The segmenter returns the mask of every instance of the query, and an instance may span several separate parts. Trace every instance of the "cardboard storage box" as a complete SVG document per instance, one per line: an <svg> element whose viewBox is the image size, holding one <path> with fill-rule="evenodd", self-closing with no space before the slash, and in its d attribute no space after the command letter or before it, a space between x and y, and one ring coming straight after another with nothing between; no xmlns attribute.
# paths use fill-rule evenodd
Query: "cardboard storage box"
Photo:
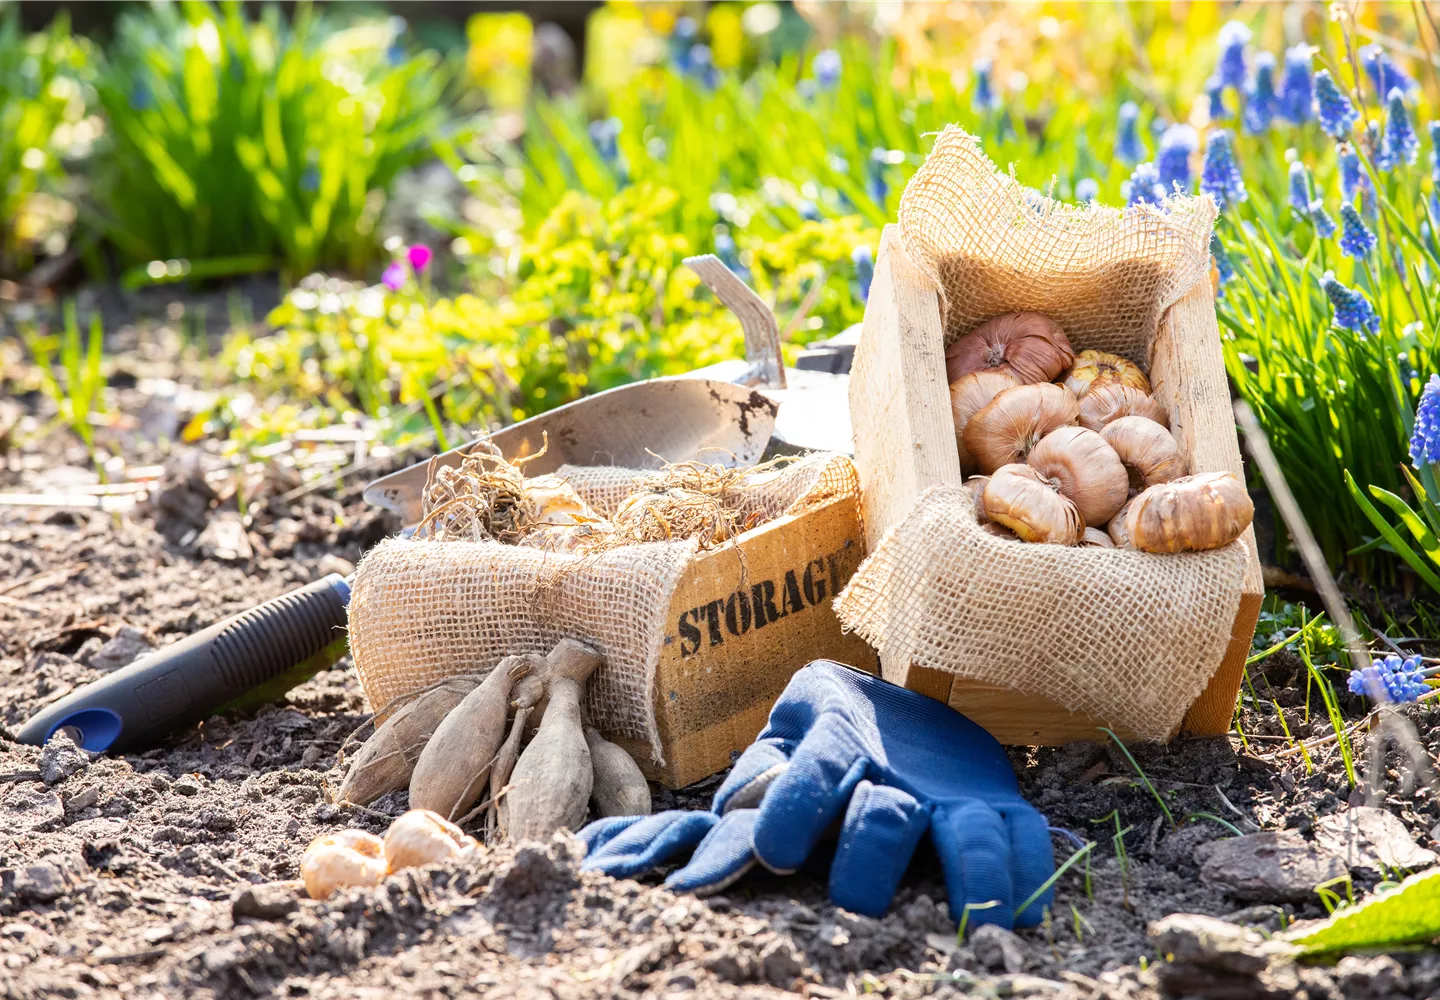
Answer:
<svg viewBox="0 0 1440 1000"><path fill-rule="evenodd" d="M909 513L922 493L934 486L959 486L962 481L945 374L943 331L938 286L906 257L896 225L884 229L849 390L867 547L872 552L886 533ZM1244 480L1210 287L1200 282L1161 316L1149 363L1155 398L1170 414L1171 428L1192 471L1230 471ZM956 677L946 672L886 661L883 676L950 704L1007 743L1029 745L1097 738L1098 721L1039 696ZM1189 707L1182 729L1198 735L1220 734L1228 729L1263 596L1263 585L1252 529L1241 538L1247 550L1240 604L1230 631L1230 641L1203 694ZM1176 336L1177 329L1192 331L1187 337Z"/></svg>

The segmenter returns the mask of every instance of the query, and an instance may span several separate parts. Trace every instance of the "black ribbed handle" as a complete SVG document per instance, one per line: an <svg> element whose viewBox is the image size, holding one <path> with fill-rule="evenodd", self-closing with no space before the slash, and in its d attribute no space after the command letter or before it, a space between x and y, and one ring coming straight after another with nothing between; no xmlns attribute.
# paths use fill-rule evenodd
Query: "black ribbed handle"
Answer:
<svg viewBox="0 0 1440 1000"><path fill-rule="evenodd" d="M262 686L318 655L344 637L349 588L345 578L333 574L197 632L77 691L33 717L18 734L22 742L42 744L61 726L71 729L73 738L88 750L122 749L151 742L172 730L204 718L244 694Z"/></svg>

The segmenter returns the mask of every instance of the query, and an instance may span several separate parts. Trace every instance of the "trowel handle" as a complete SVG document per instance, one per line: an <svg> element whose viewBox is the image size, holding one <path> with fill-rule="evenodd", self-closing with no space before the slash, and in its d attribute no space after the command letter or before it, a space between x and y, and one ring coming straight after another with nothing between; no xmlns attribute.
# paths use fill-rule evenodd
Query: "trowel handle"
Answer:
<svg viewBox="0 0 1440 1000"><path fill-rule="evenodd" d="M18 735L21 742L41 745L60 728L68 728L73 741L88 751L121 750L150 743L169 732L205 718L223 706L272 681L343 640L350 586L338 573L330 575L196 632L76 691L32 717Z"/></svg>

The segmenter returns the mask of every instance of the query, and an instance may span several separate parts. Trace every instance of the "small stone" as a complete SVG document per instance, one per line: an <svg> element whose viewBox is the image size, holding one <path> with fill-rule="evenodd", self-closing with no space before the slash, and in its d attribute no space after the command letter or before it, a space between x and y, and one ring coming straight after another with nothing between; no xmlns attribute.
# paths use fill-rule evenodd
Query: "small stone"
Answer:
<svg viewBox="0 0 1440 1000"><path fill-rule="evenodd" d="M43 861L23 868L0 871L0 897L13 896L19 900L35 903L49 903L63 896L69 891L70 881L65 871L57 864Z"/></svg>
<svg viewBox="0 0 1440 1000"><path fill-rule="evenodd" d="M1012 932L996 925L991 924L981 926L969 934L967 944L974 953L978 962L990 971L1014 974L1024 971L1027 964L1024 942Z"/></svg>
<svg viewBox="0 0 1440 1000"><path fill-rule="evenodd" d="M243 562L252 559L253 551L240 514L226 511L216 514L194 542L201 557L230 562Z"/></svg>
<svg viewBox="0 0 1440 1000"><path fill-rule="evenodd" d="M115 636L88 657L80 656L81 661L95 669L110 672L126 666L141 656L154 650L155 645L143 630L127 625L121 627Z"/></svg>
<svg viewBox="0 0 1440 1000"><path fill-rule="evenodd" d="M53 785L85 769L89 764L89 759L85 752L78 747L67 733L62 730L56 732L46 743L40 757L39 770L42 781L47 785Z"/></svg>
<svg viewBox="0 0 1440 1000"><path fill-rule="evenodd" d="M1174 964L1192 965L1211 970L1248 976L1255 976L1268 965L1268 959L1263 953L1264 939L1259 933L1216 918L1198 914L1178 913L1149 924L1147 933L1157 950Z"/></svg>
<svg viewBox="0 0 1440 1000"><path fill-rule="evenodd" d="M790 988L803 973L804 969L789 943L783 940L777 940L763 952L760 959L762 976L769 984L782 988Z"/></svg>
<svg viewBox="0 0 1440 1000"><path fill-rule="evenodd" d="M688 907L683 903L678 903L661 911L659 918L660 923L667 928L673 929L680 925L686 918L688 914Z"/></svg>
<svg viewBox="0 0 1440 1000"><path fill-rule="evenodd" d="M67 814L75 815L95 805L99 797L100 787L97 783L87 786L76 793L64 798L64 808Z"/></svg>
<svg viewBox="0 0 1440 1000"><path fill-rule="evenodd" d="M236 920L247 918L266 920L279 920L297 909L299 905L294 889L289 887L263 884L244 888L233 898L231 906L232 918Z"/></svg>
<svg viewBox="0 0 1440 1000"><path fill-rule="evenodd" d="M733 983L742 983L749 978L746 966L738 955L728 951L723 951L708 960L706 964L707 968L719 981Z"/></svg>
<svg viewBox="0 0 1440 1000"><path fill-rule="evenodd" d="M194 796L200 793L202 788L198 780L194 776L186 774L180 777L171 785L170 790L175 794L185 796Z"/></svg>
<svg viewBox="0 0 1440 1000"><path fill-rule="evenodd" d="M1302 902L1314 899L1314 886L1348 875L1348 869L1341 858L1308 842L1295 829L1275 832L1260 832L1206 843L1197 848L1194 857L1201 867L1201 880L1221 886L1234 898L1259 902Z"/></svg>
<svg viewBox="0 0 1440 1000"><path fill-rule="evenodd" d="M343 577L348 577L356 571L353 563L333 553L327 553L317 561L314 578L319 579L331 574L337 574Z"/></svg>
<svg viewBox="0 0 1440 1000"><path fill-rule="evenodd" d="M6 827L8 831L24 830L38 833L58 827L64 819L65 813L61 797L54 791L22 786L14 791L5 801Z"/></svg>
<svg viewBox="0 0 1440 1000"><path fill-rule="evenodd" d="M1265 930L1274 934L1284 929L1287 923L1287 914L1284 908L1271 904L1257 904L1225 915L1222 919L1227 922Z"/></svg>
<svg viewBox="0 0 1440 1000"><path fill-rule="evenodd" d="M676 973L668 978L664 983L666 992L676 993L693 991L696 987L696 979L692 975L685 973Z"/></svg>
<svg viewBox="0 0 1440 1000"><path fill-rule="evenodd" d="M1320 818L1314 825L1315 844L1338 855L1352 868L1369 868L1381 873L1398 869L1415 870L1433 865L1440 859L1435 852L1419 846L1410 834L1403 821L1385 809L1372 806L1354 806L1345 811Z"/></svg>
<svg viewBox="0 0 1440 1000"><path fill-rule="evenodd" d="M239 964L243 957L242 946L237 942L233 942L205 950L201 956L201 963L206 971L211 974L217 974L225 971Z"/></svg>
<svg viewBox="0 0 1440 1000"><path fill-rule="evenodd" d="M1342 995L1349 1000L1362 1000L1388 998L1399 996L1404 977L1403 968L1395 958L1388 955L1379 955L1370 957L1350 956L1341 959L1334 972Z"/></svg>

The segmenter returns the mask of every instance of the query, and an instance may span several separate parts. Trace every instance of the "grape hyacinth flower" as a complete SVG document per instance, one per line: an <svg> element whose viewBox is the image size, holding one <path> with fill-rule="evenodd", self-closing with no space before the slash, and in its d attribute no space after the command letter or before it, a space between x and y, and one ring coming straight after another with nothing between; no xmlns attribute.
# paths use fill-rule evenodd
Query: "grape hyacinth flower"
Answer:
<svg viewBox="0 0 1440 1000"><path fill-rule="evenodd" d="M1255 59L1255 74L1245 91L1246 101L1243 114L1245 129L1251 134L1261 134L1268 130L1279 111L1279 99L1275 87L1276 58L1269 53L1260 53Z"/></svg>
<svg viewBox="0 0 1440 1000"><path fill-rule="evenodd" d="M623 126L619 118L612 117L591 122L588 127L588 134L597 151L605 162L612 167L617 166L619 159L618 138Z"/></svg>
<svg viewBox="0 0 1440 1000"><path fill-rule="evenodd" d="M1382 658L1374 659L1369 667L1351 671L1348 684L1349 690L1353 693L1366 696L1376 701L1389 701L1397 703L1414 702L1430 690L1426 682L1430 672L1424 668L1422 659L1417 655L1403 659L1397 654L1391 653Z"/></svg>
<svg viewBox="0 0 1440 1000"><path fill-rule="evenodd" d="M1188 192L1192 183L1190 161L1199 144L1198 134L1193 127L1183 124L1175 124L1168 127L1162 135L1155 163L1162 189L1169 194L1177 189Z"/></svg>
<svg viewBox="0 0 1440 1000"><path fill-rule="evenodd" d="M1120 106L1117 116L1118 131L1115 150L1115 157L1125 163L1137 163L1145 158L1145 148L1139 136L1138 124L1139 108L1135 102L1127 101Z"/></svg>
<svg viewBox="0 0 1440 1000"><path fill-rule="evenodd" d="M1122 184L1122 195L1126 200L1127 207L1141 204L1162 205L1166 193L1159 181L1159 174L1154 164L1149 162L1137 164L1130 178Z"/></svg>
<svg viewBox="0 0 1440 1000"><path fill-rule="evenodd" d="M1361 48L1359 54L1362 66L1375 88L1378 99L1386 99L1392 89L1398 88L1407 96L1419 90L1418 84L1395 63L1389 54L1378 43Z"/></svg>
<svg viewBox="0 0 1440 1000"><path fill-rule="evenodd" d="M1233 263L1220 240L1218 235L1212 232L1209 248L1217 270L1220 295L1224 296L1223 287L1234 278L1235 272Z"/></svg>
<svg viewBox="0 0 1440 1000"><path fill-rule="evenodd" d="M425 244L414 244L407 249L406 257L410 265L416 274L423 273L431 263L433 256L433 251Z"/></svg>
<svg viewBox="0 0 1440 1000"><path fill-rule="evenodd" d="M1347 201L1353 201L1357 193L1367 192L1370 186L1370 180L1362 165L1358 154L1349 143L1341 143L1337 148L1337 156L1340 172L1342 194Z"/></svg>
<svg viewBox="0 0 1440 1000"><path fill-rule="evenodd" d="M1339 328L1362 333L1373 333L1379 330L1379 319L1369 301L1362 292L1347 287L1336 280L1332 271L1327 271L1321 279L1321 286L1330 300L1334 311L1334 322Z"/></svg>
<svg viewBox="0 0 1440 1000"><path fill-rule="evenodd" d="M672 65L683 73L686 69L688 64L688 54L698 34L698 25L694 17L680 16L674 23L668 42Z"/></svg>
<svg viewBox="0 0 1440 1000"><path fill-rule="evenodd" d="M1318 236L1323 239L1334 235L1337 227L1333 219L1324 208L1322 199L1314 197L1314 189L1308 169L1299 160L1291 161L1289 169L1289 203L1297 216L1308 219L1314 227Z"/></svg>
<svg viewBox="0 0 1440 1000"><path fill-rule="evenodd" d="M1286 120L1296 124L1302 124L1314 118L1311 72L1314 49L1309 44L1301 43L1287 49L1285 53L1285 66L1280 88L1278 113Z"/></svg>
<svg viewBox="0 0 1440 1000"><path fill-rule="evenodd" d="M751 279L751 274L749 270L741 260L735 242L728 232L722 231L714 235L714 253L735 274L748 283Z"/></svg>
<svg viewBox="0 0 1440 1000"><path fill-rule="evenodd" d="M1421 470L1427 465L1440 463L1440 376L1432 374L1424 388L1415 414L1414 427L1409 445L1409 451L1413 466Z"/></svg>
<svg viewBox="0 0 1440 1000"><path fill-rule="evenodd" d="M812 63L812 71L816 82L819 87L826 90L833 90L838 83L842 67L842 62L839 53L833 49L826 49L817 54Z"/></svg>
<svg viewBox="0 0 1440 1000"><path fill-rule="evenodd" d="M868 297L873 279L874 266L873 255L868 245L859 245L853 248L851 256L852 262L855 268L855 275L860 301L868 303Z"/></svg>
<svg viewBox="0 0 1440 1000"><path fill-rule="evenodd" d="M1205 82L1205 89L1208 101L1208 113L1211 121L1220 121L1228 119L1231 115L1224 102L1224 83L1218 75L1213 75Z"/></svg>
<svg viewBox="0 0 1440 1000"><path fill-rule="evenodd" d="M971 105L973 110L979 113L987 113L997 108L1001 102L993 84L993 61L987 58L977 60L972 67L973 80L971 96Z"/></svg>
<svg viewBox="0 0 1440 1000"><path fill-rule="evenodd" d="M1099 197L1099 184L1094 178L1086 177L1077 181L1074 191L1076 200L1082 203L1094 202Z"/></svg>
<svg viewBox="0 0 1440 1000"><path fill-rule="evenodd" d="M712 53L709 46L702 44L696 44L690 48L686 58L685 70L690 75L700 81L705 88L713 90L718 85L718 73L713 63Z"/></svg>
<svg viewBox="0 0 1440 1000"><path fill-rule="evenodd" d="M398 261L394 261L386 267L382 273L381 282L392 292L399 291L405 284L408 276L404 265Z"/></svg>
<svg viewBox="0 0 1440 1000"><path fill-rule="evenodd" d="M1228 130L1211 130L1208 135L1200 183L1201 191L1214 197L1218 207L1222 209L1246 200L1248 196L1241 173L1234 157L1233 136Z"/></svg>
<svg viewBox="0 0 1440 1000"><path fill-rule="evenodd" d="M1390 170L1402 163L1414 164L1418 158L1419 141L1410 122L1402 90L1398 87L1390 89L1386 103L1386 121L1377 164L1380 169Z"/></svg>
<svg viewBox="0 0 1440 1000"><path fill-rule="evenodd" d="M1245 48L1252 36L1250 29L1243 23L1231 20L1221 27L1217 35L1220 51L1216 73L1222 85L1234 88L1238 91L1243 87L1246 79Z"/></svg>
<svg viewBox="0 0 1440 1000"><path fill-rule="evenodd" d="M1328 70L1322 69L1316 72L1313 79L1315 108L1323 131L1335 138L1342 139L1349 133L1359 116L1354 106L1337 85Z"/></svg>
<svg viewBox="0 0 1440 1000"><path fill-rule="evenodd" d="M1351 204L1347 203L1341 206L1341 227L1340 248L1345 255L1357 259L1363 259L1377 246L1377 238L1366 226L1359 213Z"/></svg>
<svg viewBox="0 0 1440 1000"><path fill-rule="evenodd" d="M1432 147L1430 156L1432 181L1440 187L1440 121L1433 120L1428 123L1427 128Z"/></svg>

